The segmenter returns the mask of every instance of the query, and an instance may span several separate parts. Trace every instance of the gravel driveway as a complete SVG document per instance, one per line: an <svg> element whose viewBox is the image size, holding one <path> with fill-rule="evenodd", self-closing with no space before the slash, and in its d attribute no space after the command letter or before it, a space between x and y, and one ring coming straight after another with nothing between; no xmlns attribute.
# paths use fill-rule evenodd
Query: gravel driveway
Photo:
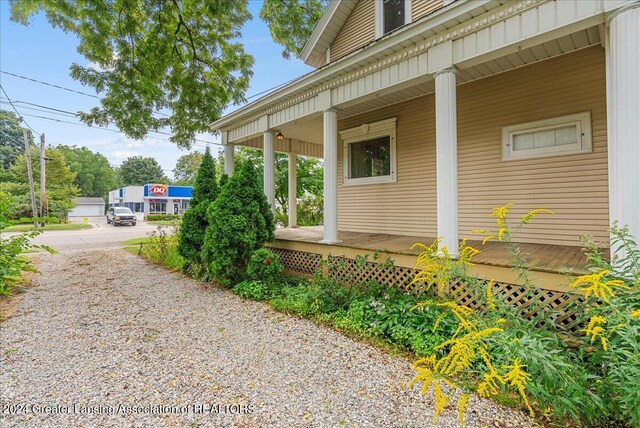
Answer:
<svg viewBox="0 0 640 428"><path fill-rule="evenodd" d="M1 325L0 383L3 412L14 411L19 414L2 414L1 426L83 426L144 427L167 426L316 427L428 427L456 427L459 423L455 406L448 408L434 426L432 398L419 396L418 387L408 391L403 385L413 376L409 363L306 320L285 316L260 303L243 300L227 291L206 287L179 274L172 274L122 250L36 256L42 273L24 296L16 313ZM523 413L474 397L467 412L467 427L535 426ZM162 410L163 414L147 413Z"/></svg>

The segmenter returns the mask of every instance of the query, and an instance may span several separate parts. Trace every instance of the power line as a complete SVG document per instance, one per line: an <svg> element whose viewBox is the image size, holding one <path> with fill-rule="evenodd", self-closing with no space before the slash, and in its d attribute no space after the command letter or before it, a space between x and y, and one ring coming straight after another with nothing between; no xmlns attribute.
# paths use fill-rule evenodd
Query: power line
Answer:
<svg viewBox="0 0 640 428"><path fill-rule="evenodd" d="M4 88L0 83L0 88L6 97L12 107L22 122L24 122L27 127L37 135L41 135L39 133L32 128L20 114L13 103L11 101L9 97Z"/></svg>
<svg viewBox="0 0 640 428"><path fill-rule="evenodd" d="M100 99L99 96L83 92L68 88L54 84L35 79L20 75L12 73L2 70L0 70L0 73L5 74L22 79L30 81L63 90L98 99Z"/></svg>
<svg viewBox="0 0 640 428"><path fill-rule="evenodd" d="M60 123L64 123L73 125L78 126L82 126L93 129L107 131L117 133L121 133L121 131L104 127L93 127L89 125L83 123L75 122L68 121L60 119L43 116L23 113L23 115L36 118L53 121ZM152 136L148 136L147 138L161 141L172 142L168 139L166 139ZM202 142L207 145L221 145L221 143L209 142L202 140L196 140ZM207 147L207 146L194 143L193 142L193 146L203 147Z"/></svg>
<svg viewBox="0 0 640 428"><path fill-rule="evenodd" d="M78 118L78 114L73 112L52 107L18 100L7 100L7 101L18 104L25 104L42 108L47 110L40 110L28 107L20 106L18 108L32 110L51 114L68 115ZM68 122L67 123L86 126L93 129L105 129L114 132L121 132L121 131L98 127L93 127L82 123ZM170 136L173 134L163 131L153 130L149 133L155 133L157 134ZM210 144L221 145L221 144L210 142L196 138L193 142L200 142L206 144ZM65 123L66 122L58 119L42 117L34 116L36 117ZM155 138L164 141L169 141L171 140ZM109 121L109 123L115 125L115 122ZM156 137L148 137L152 139ZM204 145L199 147L205 147ZM194 143L193 145L198 145ZM45 111L50 110L52 111Z"/></svg>
<svg viewBox="0 0 640 428"><path fill-rule="evenodd" d="M0 73L6 74L15 77L29 81L71 92L86 96L97 99L102 99L99 96L76 90L40 80L17 74L1 70L0 69ZM298 77L290 80L267 89L252 95L246 97L245 99L249 100L284 86L300 78ZM161 115L168 116L170 115L159 112L155 112Z"/></svg>

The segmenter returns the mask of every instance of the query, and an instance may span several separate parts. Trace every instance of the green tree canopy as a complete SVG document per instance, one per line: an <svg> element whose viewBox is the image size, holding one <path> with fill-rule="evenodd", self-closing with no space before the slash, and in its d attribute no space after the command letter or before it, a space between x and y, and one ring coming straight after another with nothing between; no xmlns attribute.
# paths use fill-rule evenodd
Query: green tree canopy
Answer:
<svg viewBox="0 0 640 428"><path fill-rule="evenodd" d="M175 184L180 185L193 186L195 179L203 159L203 154L198 152L192 152L181 156L177 161L175 168L173 170Z"/></svg>
<svg viewBox="0 0 640 428"><path fill-rule="evenodd" d="M117 170L116 175L118 185L122 187L133 185L142 185L150 183L160 183L167 184L169 180L164 173L162 168L158 162L152 157L133 156L126 159Z"/></svg>
<svg viewBox="0 0 640 428"><path fill-rule="evenodd" d="M288 60L292 54L298 57L304 45L311 35L316 24L319 20L329 0L265 0L259 16L268 24L273 40L285 47L281 55Z"/></svg>
<svg viewBox="0 0 640 428"><path fill-rule="evenodd" d="M21 120L15 113L3 110L0 110L0 166L3 170L9 168L20 154L24 152L24 145L23 132L20 124ZM34 138L29 130L29 142Z"/></svg>
<svg viewBox="0 0 640 428"><path fill-rule="evenodd" d="M102 98L99 106L79 115L85 123L105 126L111 121L130 138L141 139L151 130L171 127L171 140L180 146L190 147L197 133L209 131L209 124L218 119L229 103L242 103L252 75L253 57L245 52L241 41L243 25L251 18L246 0L206 1L182 0L56 0L12 0L11 19L26 25L39 12L44 12L52 26L77 35L79 42L78 50L92 65L71 64L71 77L93 88ZM321 4L320 0L265 0L262 14L277 42L285 45L285 56L290 52L298 52L320 15Z"/></svg>
<svg viewBox="0 0 640 428"><path fill-rule="evenodd" d="M45 212L49 215L64 218L75 205L74 200L79 195L79 190L74 183L75 175L68 166L62 151L52 147L47 147L45 151L46 161L45 199ZM3 183L1 187L15 197L15 203L13 210L15 217L31 217L31 208L29 200L29 194L26 157L23 153L16 160L9 172L10 183ZM38 148L34 147L31 150L31 160L36 194L40 193L40 160ZM39 211L39 197L37 199Z"/></svg>
<svg viewBox="0 0 640 428"><path fill-rule="evenodd" d="M300 200L298 206L298 224L302 226L317 225L322 222L323 198L323 170L321 161L313 158L298 156L296 180L297 184L297 196ZM279 224L286 225L288 220L287 214L289 209L288 192L288 158L287 154L276 153L275 163L276 199L276 218ZM262 186L263 172L263 151L247 148L240 148L236 153L236 167L240 168L244 163L250 163L257 168L260 183ZM221 156L218 163L223 164L223 157Z"/></svg>
<svg viewBox="0 0 640 428"><path fill-rule="evenodd" d="M107 158L99 153L95 153L85 147L79 148L61 145L56 148L63 153L66 161L71 171L75 174L75 178L74 182L80 191L80 196L93 197L106 197L109 191L116 187L115 173L108 161Z"/></svg>

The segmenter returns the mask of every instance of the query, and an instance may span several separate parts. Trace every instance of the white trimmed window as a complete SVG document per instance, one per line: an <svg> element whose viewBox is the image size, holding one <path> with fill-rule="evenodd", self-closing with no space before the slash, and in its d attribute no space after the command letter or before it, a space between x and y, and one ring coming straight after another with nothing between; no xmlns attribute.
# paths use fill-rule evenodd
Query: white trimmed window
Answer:
<svg viewBox="0 0 640 428"><path fill-rule="evenodd" d="M396 182L396 117L382 121L363 125L340 132L344 150L343 155L344 185L351 185Z"/></svg>
<svg viewBox="0 0 640 428"><path fill-rule="evenodd" d="M591 122L590 111L576 114L558 117L532 122L504 127L502 131L502 160L508 160L565 155L592 152Z"/></svg>
<svg viewBox="0 0 640 428"><path fill-rule="evenodd" d="M400 27L411 22L411 0L375 0L375 7L376 23L375 27L376 33L376 38L381 37L390 32L391 32Z"/></svg>

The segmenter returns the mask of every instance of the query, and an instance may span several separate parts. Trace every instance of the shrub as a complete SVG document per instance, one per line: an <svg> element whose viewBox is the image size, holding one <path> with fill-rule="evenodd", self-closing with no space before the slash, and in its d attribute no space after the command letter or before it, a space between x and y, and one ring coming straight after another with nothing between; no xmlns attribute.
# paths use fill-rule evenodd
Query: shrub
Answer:
<svg viewBox="0 0 640 428"><path fill-rule="evenodd" d="M159 226L155 231L148 233L150 239L146 245L141 244L140 249L140 254L157 264L159 264L173 270L181 270L184 264L184 258L178 253L176 231L177 226L173 226L174 230L169 233L165 228Z"/></svg>
<svg viewBox="0 0 640 428"><path fill-rule="evenodd" d="M281 279L284 269L277 254L265 248L262 248L257 250L252 254L248 265L247 272L248 278L252 280L261 281L266 284L273 285Z"/></svg>
<svg viewBox="0 0 640 428"><path fill-rule="evenodd" d="M254 251L262 247L265 242L273 240L275 235L275 224L273 215L262 189L255 168L249 162L245 162L237 172L229 180L216 200L209 207L207 211L207 218L209 225L206 232L204 247L204 258L212 278L216 278L222 285L229 286L236 284L245 279L249 260Z"/></svg>
<svg viewBox="0 0 640 428"><path fill-rule="evenodd" d="M169 214L150 214L145 217L147 221L162 221L177 220L181 218L182 217L181 215Z"/></svg>
<svg viewBox="0 0 640 428"><path fill-rule="evenodd" d="M203 265L202 249L204 244L204 238L208 225L207 215L206 215L209 205L214 202L218 195L219 191L216 178L216 173L215 162L210 153L209 148L207 148L195 179L193 195L189 208L183 217L178 236L178 248L180 253L185 260L184 267L185 270L190 270L197 276L202 276L202 272L206 271Z"/></svg>
<svg viewBox="0 0 640 428"><path fill-rule="evenodd" d="M266 298L269 294L267 288L264 283L258 280L251 280L247 281L244 281L236 285L232 290L237 294L243 297L248 298L254 300L262 300Z"/></svg>
<svg viewBox="0 0 640 428"><path fill-rule="evenodd" d="M33 231L12 236L7 238L0 236L0 296L7 295L11 292L12 287L22 281L22 274L25 272L37 272L31 265L29 260L21 255L23 251L34 249L43 249L50 252L54 252L50 248L42 245L34 245L30 241L41 232ZM12 198L6 194L0 191L0 232L8 226L9 222L7 218Z"/></svg>

